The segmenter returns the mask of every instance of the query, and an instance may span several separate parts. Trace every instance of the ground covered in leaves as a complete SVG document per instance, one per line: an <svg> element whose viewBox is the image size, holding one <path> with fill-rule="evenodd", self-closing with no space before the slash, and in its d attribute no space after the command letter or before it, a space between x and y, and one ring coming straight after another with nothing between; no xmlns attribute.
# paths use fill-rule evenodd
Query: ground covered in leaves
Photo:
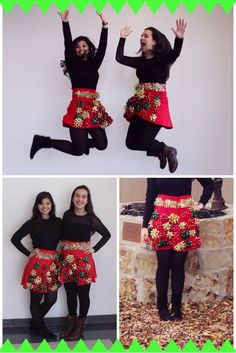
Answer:
<svg viewBox="0 0 236 353"><path fill-rule="evenodd" d="M128 348L136 337L143 348L147 348L153 339L157 342L162 349L166 347L170 340L174 340L181 350L191 338L196 345L200 350L209 338L215 346L218 350L227 338L232 344L233 338L233 301L230 299L208 303L187 303L183 305L183 321L160 321L157 310L154 304L145 304L138 302L129 300L125 298L120 300L120 340L124 348Z"/></svg>

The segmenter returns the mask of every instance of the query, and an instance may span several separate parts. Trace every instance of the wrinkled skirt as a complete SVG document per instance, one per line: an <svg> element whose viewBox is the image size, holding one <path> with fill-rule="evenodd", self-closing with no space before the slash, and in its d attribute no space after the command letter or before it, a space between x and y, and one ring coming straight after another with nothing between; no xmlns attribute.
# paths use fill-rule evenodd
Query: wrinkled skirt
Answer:
<svg viewBox="0 0 236 353"><path fill-rule="evenodd" d="M91 253L87 254L85 250L89 244L88 242L72 242L67 240L61 242L61 252L59 256L59 280L61 284L71 282L73 282L80 286L86 285L96 281L96 270L94 261Z"/></svg>
<svg viewBox="0 0 236 353"><path fill-rule="evenodd" d="M169 110L168 100L166 90L166 85L158 83L139 83L136 87L135 95L128 99L127 104L126 102L124 117L129 121L136 115L143 119L147 121L164 127L169 129L173 127L170 115Z"/></svg>
<svg viewBox="0 0 236 353"><path fill-rule="evenodd" d="M63 118L63 127L84 128L82 129L91 128L105 128L109 126L112 122L112 118L106 112L104 107L101 103L99 99L99 95L95 90L91 89L77 88L73 88L72 91L72 99L67 110L67 114Z"/></svg>
<svg viewBox="0 0 236 353"><path fill-rule="evenodd" d="M55 250L47 250L35 248L34 251L34 255L30 257L25 267L23 272L21 284L22 284L24 288L27 288L36 292L46 293L50 291L56 291L60 285L58 281L57 254Z"/></svg>
<svg viewBox="0 0 236 353"><path fill-rule="evenodd" d="M199 236L199 220L196 216L196 212L189 209L189 207L193 205L193 200L191 195L178 196L158 195L154 204L155 206L148 227L149 233L148 238L148 242L152 247L153 249L158 250L172 249L176 251L183 252L198 248L202 245Z"/></svg>

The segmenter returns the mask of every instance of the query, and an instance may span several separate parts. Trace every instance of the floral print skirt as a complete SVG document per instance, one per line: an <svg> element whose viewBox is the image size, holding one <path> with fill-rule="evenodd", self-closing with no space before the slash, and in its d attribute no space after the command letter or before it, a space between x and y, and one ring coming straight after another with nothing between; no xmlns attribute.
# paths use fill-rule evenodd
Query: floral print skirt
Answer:
<svg viewBox="0 0 236 353"><path fill-rule="evenodd" d="M64 283L73 282L80 286L86 285L96 281L96 270L94 261L91 253L87 254L85 250L88 246L89 242L74 242L65 240L60 242L61 248L61 252L59 256L59 280L61 284Z"/></svg>
<svg viewBox="0 0 236 353"><path fill-rule="evenodd" d="M148 225L149 234L148 237L148 242L152 247L153 249L158 250L172 249L176 251L183 252L198 248L202 245L199 236L199 220L196 216L196 212L191 210L188 208L194 204L191 195L176 196L162 195L158 195L154 203L155 207Z"/></svg>
<svg viewBox="0 0 236 353"><path fill-rule="evenodd" d="M67 114L63 118L63 126L66 127L80 128L84 129L91 128L101 128L105 129L107 127L112 123L112 119L105 110L99 99L99 95L95 90L91 89L77 88L73 88L72 91L72 99L67 110Z"/></svg>
<svg viewBox="0 0 236 353"><path fill-rule="evenodd" d="M35 248L32 253L32 256L30 256L28 261L23 272L21 284L22 284L24 288L27 288L36 292L45 293L52 291L56 291L60 285L58 281L58 273L57 258L57 254L55 250L47 250Z"/></svg>
<svg viewBox="0 0 236 353"><path fill-rule="evenodd" d="M135 95L128 99L127 103L126 103L124 116L129 122L135 115L147 121L164 127L169 129L173 127L169 111L168 100L166 92L166 85L158 83L139 83L136 87Z"/></svg>

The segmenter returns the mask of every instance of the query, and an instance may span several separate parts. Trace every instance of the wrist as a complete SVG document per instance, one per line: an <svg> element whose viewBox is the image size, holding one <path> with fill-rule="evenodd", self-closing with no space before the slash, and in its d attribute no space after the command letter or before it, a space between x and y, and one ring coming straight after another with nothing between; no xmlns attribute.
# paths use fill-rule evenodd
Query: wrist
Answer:
<svg viewBox="0 0 236 353"><path fill-rule="evenodd" d="M108 22L102 21L102 25L103 27L108 26Z"/></svg>

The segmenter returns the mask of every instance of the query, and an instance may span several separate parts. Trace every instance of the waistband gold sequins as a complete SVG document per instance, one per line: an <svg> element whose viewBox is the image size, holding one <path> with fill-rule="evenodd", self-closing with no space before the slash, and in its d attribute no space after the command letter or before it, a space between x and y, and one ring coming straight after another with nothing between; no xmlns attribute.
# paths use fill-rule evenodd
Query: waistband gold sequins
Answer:
<svg viewBox="0 0 236 353"><path fill-rule="evenodd" d="M98 99L99 97L99 93L95 92L84 91L78 90L72 94L76 95L79 99L79 97L91 98L94 99Z"/></svg>
<svg viewBox="0 0 236 353"><path fill-rule="evenodd" d="M144 90L144 89L156 91L166 91L166 84L156 83L146 82L148 83L140 83L135 86L136 92L139 90Z"/></svg>
<svg viewBox="0 0 236 353"><path fill-rule="evenodd" d="M62 250L86 250L88 247L90 243L88 242L78 242L70 243L65 241L61 241L60 244Z"/></svg>
<svg viewBox="0 0 236 353"><path fill-rule="evenodd" d="M34 248L34 255L32 255L39 259L49 260L53 260L55 259L57 254L56 255L56 251L54 254L42 252L40 249L36 248L35 250Z"/></svg>
<svg viewBox="0 0 236 353"><path fill-rule="evenodd" d="M168 199L164 200L161 198L157 197L154 203L155 206L159 206L169 208L186 208L191 206L195 203L194 202L192 198L181 199L178 201L176 201Z"/></svg>

